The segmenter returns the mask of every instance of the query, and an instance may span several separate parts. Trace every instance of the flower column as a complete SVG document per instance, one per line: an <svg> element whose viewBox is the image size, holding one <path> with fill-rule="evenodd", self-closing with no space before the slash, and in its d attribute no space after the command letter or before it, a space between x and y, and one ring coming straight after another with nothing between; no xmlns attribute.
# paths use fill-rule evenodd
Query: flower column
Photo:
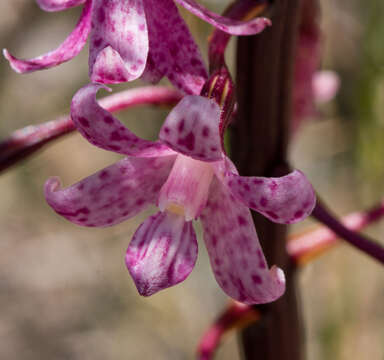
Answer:
<svg viewBox="0 0 384 360"><path fill-rule="evenodd" d="M244 38L239 38L237 54L237 91L239 105L237 119L232 127L231 140L231 156L242 175L279 176L288 172L286 157L291 113L291 88L295 41L297 32L301 0L274 0L271 9L271 19L274 25L257 36ZM287 285L286 294L275 303L257 307L262 313L261 321L247 328L242 335L243 358L247 360L255 359L272 360L302 360L300 326L295 289L295 273L285 249L287 226L275 224L255 214L254 218L269 263L280 263L287 277Z"/></svg>

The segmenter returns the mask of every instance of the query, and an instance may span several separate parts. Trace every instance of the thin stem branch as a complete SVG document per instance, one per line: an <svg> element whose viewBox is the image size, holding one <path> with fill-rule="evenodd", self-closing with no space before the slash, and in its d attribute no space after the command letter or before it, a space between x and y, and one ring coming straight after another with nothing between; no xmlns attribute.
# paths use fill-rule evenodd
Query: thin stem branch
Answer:
<svg viewBox="0 0 384 360"><path fill-rule="evenodd" d="M38 125L30 126L17 130L7 138L0 142L0 173L36 152L36 151L52 141L72 132L76 129L74 124L69 116L64 116L57 119ZM115 112L141 105L172 105L176 103L181 99L181 95L178 91L168 87L152 86L144 87L126 90L106 97L100 100L100 105L110 112Z"/></svg>
<svg viewBox="0 0 384 360"><path fill-rule="evenodd" d="M369 238L351 230L338 220L326 207L319 199L312 214L313 217L325 225L341 238L348 242L348 243L369 255L378 261L384 264L384 247ZM381 212L382 210L378 210L375 214L375 216L382 216Z"/></svg>
<svg viewBox="0 0 384 360"><path fill-rule="evenodd" d="M327 250L340 243L340 237L326 226L322 226L312 230L308 230L300 234L295 234L289 237L287 245L287 251L292 258L298 265L302 265L312 260L316 257L322 254ZM348 229L355 232L361 230L367 226L381 219L384 215L384 200L378 204L364 211L356 212L346 215L339 221Z"/></svg>
<svg viewBox="0 0 384 360"><path fill-rule="evenodd" d="M260 319L260 313L250 306L236 302L232 302L219 316L203 335L197 350L197 360L209 360L213 359L215 353L224 335L233 328L242 328Z"/></svg>

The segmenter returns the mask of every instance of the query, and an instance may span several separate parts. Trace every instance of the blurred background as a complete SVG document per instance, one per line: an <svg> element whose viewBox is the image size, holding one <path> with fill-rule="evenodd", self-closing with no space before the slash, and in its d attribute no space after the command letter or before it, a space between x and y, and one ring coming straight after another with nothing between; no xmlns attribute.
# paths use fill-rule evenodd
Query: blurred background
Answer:
<svg viewBox="0 0 384 360"><path fill-rule="evenodd" d="M116 161L119 157L112 153L95 148L77 134L72 134L52 144L27 161L12 168L0 177L0 359L15 360L53 359L57 360L172 359L193 359L200 336L228 301L214 280L202 240L197 265L188 279L180 285L148 298L140 298L124 265L125 250L136 228L155 209L150 209L131 220L107 229L81 228L59 217L46 204L42 191L45 179L57 174L67 186ZM336 1L322 0L322 25L324 36L322 68L335 70L340 76L342 85L335 101L317 109L319 115L305 122L291 143L291 158L293 165L306 173L325 202L339 215L365 208L380 201L383 194L384 120L384 5L383 1L342 0ZM300 294L305 332L305 350L308 360L384 359L384 271L376 262L343 244L299 270ZM50 70L24 75L15 74L4 59L0 59L0 138L19 128L51 120L69 111L70 100L77 89L87 83L87 47L72 61ZM8 48L16 56L29 58L55 48L72 29L80 12L79 7L59 13L45 13L31 0L1 0L0 5L0 46ZM143 107L119 113L119 118L143 138L154 139L169 109ZM182 11L204 54L210 27L186 12ZM229 334L216 359L233 360L239 359L235 333ZM366 231L373 237L382 242L384 226L377 223ZM218 12L223 10L227 2L213 0L201 2ZM294 232L315 225L309 219L290 230ZM234 65L233 42L226 55L232 70ZM141 85L140 81L112 87L116 90Z"/></svg>

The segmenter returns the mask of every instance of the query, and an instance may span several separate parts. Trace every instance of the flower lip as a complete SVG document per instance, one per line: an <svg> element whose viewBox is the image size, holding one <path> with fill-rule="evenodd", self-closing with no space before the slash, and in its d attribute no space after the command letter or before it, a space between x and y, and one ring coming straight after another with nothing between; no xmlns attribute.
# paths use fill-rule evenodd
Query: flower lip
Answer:
<svg viewBox="0 0 384 360"><path fill-rule="evenodd" d="M160 190L158 202L158 206L161 211L166 210L175 214L184 215L186 221L190 221L197 218L207 202L209 188L214 174L212 166L208 163L193 159L189 157L179 154L176 159L168 178Z"/></svg>

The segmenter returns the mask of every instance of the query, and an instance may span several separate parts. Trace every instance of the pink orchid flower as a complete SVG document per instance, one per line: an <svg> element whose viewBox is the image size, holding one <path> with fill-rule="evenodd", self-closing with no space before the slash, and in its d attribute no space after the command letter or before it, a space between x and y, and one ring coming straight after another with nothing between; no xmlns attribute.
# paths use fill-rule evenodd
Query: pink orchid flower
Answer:
<svg viewBox="0 0 384 360"><path fill-rule="evenodd" d="M198 93L207 77L206 69L198 49L173 0L37 0L38 5L45 11L58 11L84 4L81 16L74 30L57 49L30 60L21 60L13 56L5 49L4 54L15 71L24 73L53 67L71 59L80 52L90 34L89 73L92 82L117 83L135 80L140 77L153 82L159 81L162 76L167 76L174 85L187 93ZM174 0L179 4L194 14L217 28L234 35L244 35L255 34L263 30L271 22L267 19L259 18L246 22L236 21L211 12L192 0Z"/></svg>
<svg viewBox="0 0 384 360"><path fill-rule="evenodd" d="M147 296L183 281L193 269L197 256L197 241L191 220L200 219L204 230L204 239L217 282L229 296L239 301L250 304L272 302L285 292L284 272L275 266L269 270L258 239L249 208L259 212L274 222L283 223L293 223L301 220L310 214L315 204L315 196L312 186L299 170L279 178L245 177L239 176L234 166L223 152L219 131L220 109L215 101L201 96L191 95L184 97L167 117L160 131L159 140L155 142L140 139L96 102L96 92L104 85L90 84L79 90L72 100L71 116L81 134L93 144L104 149L127 155L124 159L67 188L61 189L58 178L50 178L45 185L46 199L52 208L71 222L84 226L104 227L119 223L134 216L151 204L157 204L160 211L143 222L134 235L126 254L126 264L140 294Z"/></svg>

